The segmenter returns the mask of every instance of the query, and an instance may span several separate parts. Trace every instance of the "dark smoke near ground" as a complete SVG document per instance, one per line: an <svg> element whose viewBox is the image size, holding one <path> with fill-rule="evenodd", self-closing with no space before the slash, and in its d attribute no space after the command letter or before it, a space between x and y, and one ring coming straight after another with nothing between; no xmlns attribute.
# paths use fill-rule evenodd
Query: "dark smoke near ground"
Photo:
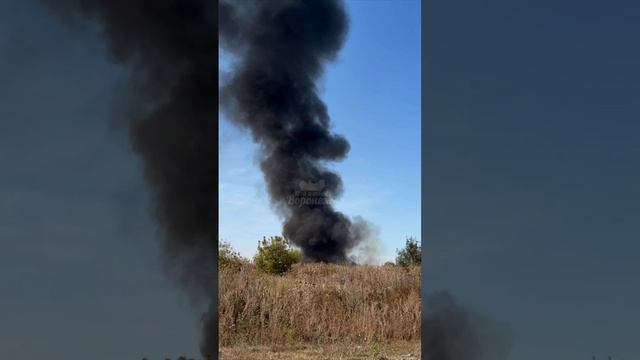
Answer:
<svg viewBox="0 0 640 360"><path fill-rule="evenodd" d="M207 302L210 311L203 316L203 335L201 348L203 352L217 353L216 285L217 257L217 230L216 225L217 203L217 125L216 120L218 83L215 65L217 56L217 8L215 0L43 0L49 8L67 20L91 20L100 23L112 61L131 67L132 74L125 102L128 128L132 147L143 161L146 178L151 190L155 215L164 233L163 249L169 266L195 302Z"/></svg>
<svg viewBox="0 0 640 360"><path fill-rule="evenodd" d="M255 142L260 145L260 163L272 205L283 219L283 235L301 248L306 261L339 262L348 261L348 252L369 234L365 221L357 220L353 221L333 208L330 202L342 193L341 177L326 168L326 162L344 159L349 151L349 144L345 138L331 132L330 119L325 105L318 95L318 80L322 75L326 64L334 59L345 40L348 29L348 18L342 2L335 0L313 1L242 1L222 0L220 4L220 41L223 48L234 56L234 62L221 88L221 105L231 121L250 132Z"/></svg>
<svg viewBox="0 0 640 360"><path fill-rule="evenodd" d="M422 330L426 337L426 347L421 350L425 360L500 360L507 359L511 345L511 332L504 326L491 321L464 307L457 302L452 295L446 292L439 292L427 297L427 312L423 318Z"/></svg>

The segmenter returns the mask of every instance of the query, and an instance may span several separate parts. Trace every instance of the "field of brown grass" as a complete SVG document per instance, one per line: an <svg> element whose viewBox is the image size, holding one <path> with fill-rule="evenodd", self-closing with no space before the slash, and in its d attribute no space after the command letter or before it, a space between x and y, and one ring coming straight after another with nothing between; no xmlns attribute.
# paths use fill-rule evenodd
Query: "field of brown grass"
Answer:
<svg viewBox="0 0 640 360"><path fill-rule="evenodd" d="M416 347L419 354L420 324L420 268L357 266L326 264L297 264L283 276L264 274L248 264L239 270L227 269L219 271L219 337L221 348L221 358L228 359L254 358L251 353L262 354L257 359L322 359L328 357L334 359L368 359L385 351L394 356L416 356ZM405 357L411 360L418 357Z"/></svg>

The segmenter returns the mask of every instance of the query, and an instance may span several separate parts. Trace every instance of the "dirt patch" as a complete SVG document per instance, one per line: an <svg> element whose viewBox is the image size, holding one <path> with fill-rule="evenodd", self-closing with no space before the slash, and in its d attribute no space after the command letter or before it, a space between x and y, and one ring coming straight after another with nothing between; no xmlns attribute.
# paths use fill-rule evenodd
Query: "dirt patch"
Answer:
<svg viewBox="0 0 640 360"><path fill-rule="evenodd" d="M285 346L243 346L227 347L221 348L219 355L221 360L420 360L420 342L395 342L390 344L357 345L355 344L339 344L317 345L306 344Z"/></svg>

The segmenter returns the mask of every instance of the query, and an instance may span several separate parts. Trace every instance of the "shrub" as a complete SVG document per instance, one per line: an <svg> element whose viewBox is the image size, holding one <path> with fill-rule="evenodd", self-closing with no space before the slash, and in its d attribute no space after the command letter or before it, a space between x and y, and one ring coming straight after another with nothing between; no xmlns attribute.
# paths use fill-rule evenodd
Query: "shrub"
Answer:
<svg viewBox="0 0 640 360"><path fill-rule="evenodd" d="M401 250L397 250L396 264L399 266L406 267L413 265L421 265L421 246L414 237L410 237L406 239L405 247Z"/></svg>
<svg viewBox="0 0 640 360"><path fill-rule="evenodd" d="M300 251L292 248L291 247L287 239L279 236L271 237L268 241L265 237L258 245L258 251L254 258L254 263L257 269L269 274L282 274L288 271L294 263L297 263L301 261L301 255Z"/></svg>
<svg viewBox="0 0 640 360"><path fill-rule="evenodd" d="M232 269L239 270L243 265L248 263L248 260L242 257L239 253L235 251L229 243L222 241L219 243L218 254L218 269Z"/></svg>

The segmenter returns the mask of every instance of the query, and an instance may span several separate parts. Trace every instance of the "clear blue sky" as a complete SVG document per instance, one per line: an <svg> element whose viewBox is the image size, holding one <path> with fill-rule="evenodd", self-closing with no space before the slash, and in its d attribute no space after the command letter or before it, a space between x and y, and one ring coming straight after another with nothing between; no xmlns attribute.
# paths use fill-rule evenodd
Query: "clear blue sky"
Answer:
<svg viewBox="0 0 640 360"><path fill-rule="evenodd" d="M351 144L351 151L346 160L333 166L343 178L345 191L343 197L335 203L337 209L351 216L360 215L377 227L381 243L380 260L393 260L396 248L401 248L407 235L420 239L420 156L421 103L421 26L419 1L347 1L347 10L352 21L347 41L335 63L328 64L326 75L321 81L322 97L328 105L335 132L345 135ZM257 243L262 237L282 234L280 221L271 210L264 188L262 176L255 160L255 147L248 136L221 117L220 128L220 236L249 258L255 254ZM223 64L229 60L223 54L220 59Z"/></svg>

